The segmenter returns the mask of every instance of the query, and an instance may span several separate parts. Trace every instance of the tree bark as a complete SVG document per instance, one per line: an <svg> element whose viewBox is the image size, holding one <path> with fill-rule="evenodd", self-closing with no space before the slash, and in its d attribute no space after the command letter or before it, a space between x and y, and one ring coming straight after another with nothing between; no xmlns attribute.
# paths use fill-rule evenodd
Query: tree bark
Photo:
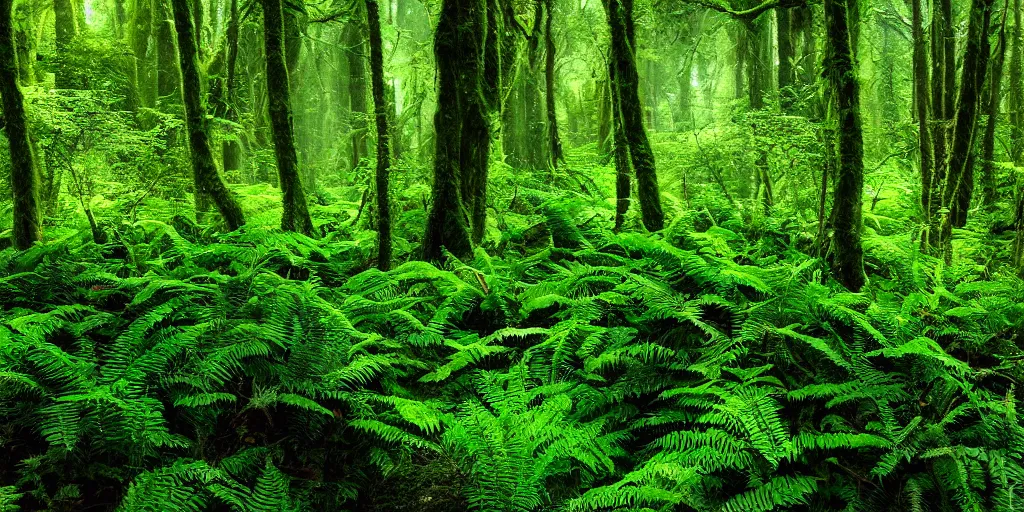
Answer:
<svg viewBox="0 0 1024 512"><path fill-rule="evenodd" d="M958 96L955 122L949 150L946 182L943 194L943 202L950 212L943 221L940 236L947 255L950 256L949 245L953 226L962 227L966 222L966 213L970 203L970 196L973 186L973 169L969 168L968 161L974 138L978 109L981 99L981 88L987 68L988 55L983 50L984 45L982 38L987 36L985 21L990 14L992 0L973 0L964 55L960 89Z"/></svg>
<svg viewBox="0 0 1024 512"><path fill-rule="evenodd" d="M423 258L428 261L441 261L445 249L460 259L469 256L472 250L466 210L463 204L461 180L466 172L461 166L473 159L461 153L466 147L463 140L464 132L478 130L481 124L473 125L482 115L481 77L483 73L486 26L485 4L480 0L443 0L434 39L434 47L438 81L438 97L435 118L435 155L432 197L423 244Z"/></svg>
<svg viewBox="0 0 1024 512"><path fill-rule="evenodd" d="M159 9L155 20L156 28L157 62L157 93L159 97L166 98L173 101L180 97L178 91L180 80L178 58L173 33L173 23L167 0L154 0Z"/></svg>
<svg viewBox="0 0 1024 512"><path fill-rule="evenodd" d="M557 168L558 162L563 161L562 146L559 134L555 100L555 46L552 33L553 5L553 0L544 0L546 16L545 21L545 79L548 146L548 163L551 168Z"/></svg>
<svg viewBox="0 0 1024 512"><path fill-rule="evenodd" d="M13 194L13 242L16 249L23 250L28 249L36 242L42 240L42 226L39 202L39 179L30 144L22 93L18 82L19 78L17 66L12 15L12 0L0 0L0 100L2 100L4 125L9 144L11 175L11 186Z"/></svg>
<svg viewBox="0 0 1024 512"><path fill-rule="evenodd" d="M623 227L626 215L629 209L631 200L631 174L628 141L623 127L619 96L615 86L617 82L615 61L609 55L609 82L611 86L611 118L613 134L613 155L616 174L616 207L615 228L616 232Z"/></svg>
<svg viewBox="0 0 1024 512"><path fill-rule="evenodd" d="M996 180L994 162L995 132L1001 104L1001 89L1007 42L1005 22L1005 14L998 35L998 40L991 66L989 98L987 122L982 142L982 170L983 206L990 209L998 198L998 192Z"/></svg>
<svg viewBox="0 0 1024 512"><path fill-rule="evenodd" d="M71 0L53 0L55 39L55 48L58 61L55 73L55 86L59 89L70 89L75 87L66 63L64 61L69 51L70 45L77 34L75 14L73 5Z"/></svg>
<svg viewBox="0 0 1024 512"><path fill-rule="evenodd" d="M790 9L776 8L777 24L777 40L779 65L778 70L778 84L780 99L780 106L783 112L789 112L792 107L794 96L792 89L794 78L793 68L794 50L791 14Z"/></svg>
<svg viewBox="0 0 1024 512"><path fill-rule="evenodd" d="M264 15L264 30L267 89L269 100L268 108L275 149L275 153L283 202L282 229L288 231L295 231L308 236L313 236L313 227L299 170L292 123L288 71L285 60L282 8L282 0L262 0Z"/></svg>
<svg viewBox="0 0 1024 512"><path fill-rule="evenodd" d="M921 205L926 229L922 236L923 246L927 247L929 233L926 228L931 225L932 203L933 155L929 128L928 87L929 76L928 72L927 55L924 36L922 0L912 0L912 20L914 91L918 99L915 105L918 125L920 164L920 170L922 189Z"/></svg>
<svg viewBox="0 0 1024 512"><path fill-rule="evenodd" d="M385 99L381 26L378 4L376 0L365 0L369 33L370 59L371 76L377 135L377 161L375 177L377 204L378 248L378 269L388 271L392 257L391 232L391 216L389 194L390 153L389 140L389 107Z"/></svg>
<svg viewBox="0 0 1024 512"><path fill-rule="evenodd" d="M1013 0L1013 16L1014 22L1012 36L1012 53L1009 74L1009 106L1011 145L1010 153L1012 162L1018 166L1024 165L1022 158L1024 154L1024 80L1024 38L1024 31L1022 31L1021 0Z"/></svg>
<svg viewBox="0 0 1024 512"><path fill-rule="evenodd" d="M605 5L607 17L611 33L611 60L615 67L615 78L613 82L616 86L619 103L619 112L627 140L631 162L636 174L638 188L637 193L644 225L650 231L660 231L664 226L664 214L662 209L654 156L643 123L643 112L639 97L639 81L635 56L635 39L633 27L633 7L632 0L606 0Z"/></svg>
<svg viewBox="0 0 1024 512"><path fill-rule="evenodd" d="M236 74L239 45L239 23L238 0L230 0L229 17L226 33L227 56L225 86L225 118L230 121L237 122L238 116L236 105L237 96L236 87ZM222 157L224 171L239 170L241 162L241 146L238 141L232 138L225 138L222 143Z"/></svg>
<svg viewBox="0 0 1024 512"><path fill-rule="evenodd" d="M346 53L349 73L348 78L348 85L350 108L351 130L350 137L352 149L350 169L354 170L367 155L367 124L366 77L365 62L366 58L362 24L358 21L352 20L345 28Z"/></svg>
<svg viewBox="0 0 1024 512"><path fill-rule="evenodd" d="M823 61L825 74L834 104L838 127L838 163L834 191L832 225L835 234L832 270L837 280L851 291L858 292L866 282L861 241L862 223L862 202L864 171L863 156L863 138L859 99L860 94L847 8L848 3L851 9L857 9L857 0L824 0L824 7L826 31L828 35L828 52Z"/></svg>
<svg viewBox="0 0 1024 512"><path fill-rule="evenodd" d="M134 75L129 77L136 89L139 102L139 106L152 107L154 102L152 83L151 68L147 59L147 53L149 49L149 40L153 30L153 0L135 0L132 11L131 34L131 46L135 64Z"/></svg>
<svg viewBox="0 0 1024 512"><path fill-rule="evenodd" d="M208 123L202 97L202 91L195 34L188 0L172 0L172 6L178 38L183 97L187 129L190 145L196 201L198 206L206 198L211 199L230 230L236 230L245 223L242 209L218 172L210 146Z"/></svg>

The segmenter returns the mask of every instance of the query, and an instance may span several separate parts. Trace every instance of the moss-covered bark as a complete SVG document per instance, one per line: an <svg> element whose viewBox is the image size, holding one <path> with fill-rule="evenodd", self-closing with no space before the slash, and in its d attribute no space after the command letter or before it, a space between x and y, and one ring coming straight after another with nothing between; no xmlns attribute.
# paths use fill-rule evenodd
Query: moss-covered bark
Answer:
<svg viewBox="0 0 1024 512"><path fill-rule="evenodd" d="M614 164L616 172L616 204L615 231L620 230L623 226L631 203L631 173L628 143L622 122L619 98L614 85L616 81L616 64L609 56L609 73L611 88L611 103L613 139L612 147Z"/></svg>
<svg viewBox="0 0 1024 512"><path fill-rule="evenodd" d="M313 227L300 174L292 124L289 84L289 78L285 57L282 11L282 0L262 0L264 15L264 34L267 88L269 99L268 107L283 204L282 229L288 231L295 231L309 236L313 236Z"/></svg>
<svg viewBox="0 0 1024 512"><path fill-rule="evenodd" d="M378 268L385 271L389 269L392 257L391 232L391 217L389 193L390 154L389 139L389 106L385 99L385 88L383 70L383 55L379 8L376 0L365 0L369 38L371 77L377 135L377 161L375 178L377 205L378 249Z"/></svg>
<svg viewBox="0 0 1024 512"><path fill-rule="evenodd" d="M150 45L150 40L153 30L153 0L135 0L132 15L130 34L130 41L134 63L134 75L129 75L135 87L139 105L143 107L152 107L154 103L154 91L152 87L153 82L150 63L147 59L147 55Z"/></svg>
<svg viewBox="0 0 1024 512"><path fill-rule="evenodd" d="M552 30L552 23L554 15L554 0L544 0L545 10L545 27L544 31L545 41L545 80L548 147L548 164L553 168L557 167L559 161L563 160L561 139L559 135L557 115L555 105L555 84L556 80L555 73L555 54L556 50Z"/></svg>
<svg viewBox="0 0 1024 512"><path fill-rule="evenodd" d="M366 60L364 26L360 18L362 9L358 9L356 18L349 22L345 29L345 35L344 39L348 72L347 82L349 99L351 156L350 169L355 169L363 158L367 158L367 113Z"/></svg>
<svg viewBox="0 0 1024 512"><path fill-rule="evenodd" d="M630 159L637 178L637 193L644 225L649 231L660 231L664 226L664 219L654 157L643 122L643 112L639 97L639 79L636 64L632 0L606 0L605 7L611 34L611 60L615 68L614 84L618 98L618 110L627 139Z"/></svg>
<svg viewBox="0 0 1024 512"><path fill-rule="evenodd" d="M824 71L831 93L838 128L837 139L838 166L836 172L831 221L834 232L832 263L833 276L851 291L859 291L866 281L861 240L862 224L862 200L864 176L862 123L859 100L860 89L847 12L847 3L842 0L824 0L824 10L828 47L823 63ZM850 0L851 7L856 9L856 0Z"/></svg>
<svg viewBox="0 0 1024 512"><path fill-rule="evenodd" d="M915 104L918 127L920 162L920 171L922 190L921 203L925 228L931 225L933 180L933 155L929 125L929 105L928 84L929 76L926 45L923 21L923 13L922 0L912 0L912 22L914 89L917 100ZM930 231L926 230L923 234L923 242L926 246Z"/></svg>
<svg viewBox="0 0 1024 512"><path fill-rule="evenodd" d="M57 68L55 72L55 86L60 89L68 89L76 87L63 61L68 51L69 46L77 34L75 14L73 5L71 0L53 0L54 24L54 38L57 57Z"/></svg>
<svg viewBox="0 0 1024 512"><path fill-rule="evenodd" d="M237 97L236 73L239 44L239 21L238 0L230 0L226 38L227 53L226 70L224 89L225 118L230 121L238 122L238 115L235 104ZM222 143L222 152L223 170L228 171L239 169L241 164L241 146L236 139L226 138Z"/></svg>
<svg viewBox="0 0 1024 512"><path fill-rule="evenodd" d="M226 185L217 169L210 146L208 123L203 102L195 29L191 16L189 0L172 0L172 7L178 40L182 86L186 123L189 141L197 205L205 198L212 201L230 230L236 230L245 223L241 207Z"/></svg>
<svg viewBox="0 0 1024 512"><path fill-rule="evenodd" d="M177 52L175 48L173 18L169 4L170 0L154 0L159 15L154 19L157 56L157 94L165 101L177 101L180 97L179 91L180 75Z"/></svg>
<svg viewBox="0 0 1024 512"><path fill-rule="evenodd" d="M16 248L22 250L27 249L42 238L42 227L39 200L39 179L30 144L22 93L20 89L12 17L12 0L0 0L0 100L2 100L4 129L7 136L10 155L11 179L11 187L13 194L13 243Z"/></svg>
<svg viewBox="0 0 1024 512"><path fill-rule="evenodd" d="M437 110L434 117L436 140L432 195L423 244L423 258L429 261L440 261L444 249L461 258L470 255L472 251L468 221L469 216L463 202L463 176L473 171L462 167L476 161L475 155L463 154L467 147L464 137L467 132L471 134L488 129L483 114L481 83L484 67L484 48L486 33L486 6L482 0L443 0L434 39L434 47L438 84ZM473 148L478 156L481 148Z"/></svg>
<svg viewBox="0 0 1024 512"><path fill-rule="evenodd" d="M992 0L973 0L972 5L965 48L953 130L949 150L945 187L943 193L943 203L950 211L942 221L940 236L949 256L948 246L953 226L963 226L966 222L966 215L970 200L970 192L973 187L973 170L968 162L974 138L978 109L981 102L981 92L984 75L987 71L988 52L984 51L985 43L982 39L987 35L986 20L991 15Z"/></svg>
<svg viewBox="0 0 1024 512"><path fill-rule="evenodd" d="M982 140L982 147L981 151L982 165L981 179L982 183L982 204L987 208L991 208L997 199L998 192L995 173L994 158L996 127L999 116L1002 97L1001 92L1007 42L1007 38L1004 15L1003 22L1000 27L997 45L993 54L989 84L986 126Z"/></svg>
<svg viewBox="0 0 1024 512"><path fill-rule="evenodd" d="M777 23L778 73L777 81L780 97L780 105L783 111L787 112L791 109L794 95L792 89L794 81L793 62L795 53L790 9L776 8L776 15Z"/></svg>

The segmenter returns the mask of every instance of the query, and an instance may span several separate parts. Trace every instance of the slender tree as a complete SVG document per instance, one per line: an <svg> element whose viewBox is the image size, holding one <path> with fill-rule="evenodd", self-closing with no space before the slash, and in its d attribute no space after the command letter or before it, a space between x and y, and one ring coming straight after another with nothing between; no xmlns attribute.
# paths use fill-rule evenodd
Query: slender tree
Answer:
<svg viewBox="0 0 1024 512"><path fill-rule="evenodd" d="M423 245L423 258L429 261L440 261L445 250L460 258L468 256L472 251L467 212L464 206L462 181L469 170L461 167L474 159L462 152L467 149L464 139L464 133L486 128L486 123L480 120L482 113L481 77L483 73L486 26L485 4L480 0L443 0L434 37L434 49L437 66L438 93L437 108L434 119L436 139L432 193Z"/></svg>
<svg viewBox="0 0 1024 512"><path fill-rule="evenodd" d="M972 0L968 30L961 73L960 88L956 107L955 122L949 149L946 180L943 196L943 204L950 210L943 220L940 235L948 258L951 254L948 246L954 226L961 227L966 224L966 215L973 186L973 169L968 165L977 121L977 114L982 95L981 90L987 68L988 52L983 50L986 45L982 38L987 39L986 19L989 18L993 0Z"/></svg>
<svg viewBox="0 0 1024 512"><path fill-rule="evenodd" d="M226 68L227 66L224 88L224 114L226 119L230 121L238 121L237 108L235 104L237 93L236 72L239 47L239 21L238 0L230 0L228 23L225 36L227 57ZM241 146L236 139L226 138L222 143L222 153L223 167L225 171L240 169L241 157Z"/></svg>
<svg viewBox="0 0 1024 512"><path fill-rule="evenodd" d="M389 107L385 99L385 86L383 68L383 57L380 14L377 0L365 0L369 33L370 59L371 76L377 135L377 160L375 181L376 185L378 237L378 268L385 271L389 269L392 257L391 218L389 195L390 152L389 141Z"/></svg>
<svg viewBox="0 0 1024 512"><path fill-rule="evenodd" d="M348 86L350 109L350 123L351 129L350 138L352 147L350 169L355 169L367 154L367 112L366 65L365 42L363 24L360 17L362 9L357 9L357 16L346 25L345 32L346 53L348 68Z"/></svg>
<svg viewBox="0 0 1024 512"><path fill-rule="evenodd" d="M778 85L780 97L780 105L784 111L789 111L793 101L793 93L792 88L794 80L793 61L795 53L790 9L776 8L777 27L778 69Z"/></svg>
<svg viewBox="0 0 1024 512"><path fill-rule="evenodd" d="M998 193L995 173L994 156L996 126L1000 111L1002 95L1001 94L1003 74L1007 44L1006 21L1008 12L1004 8L1003 17L998 34L997 45L992 58L987 109L987 119L986 126L982 141L982 177L983 199L982 204L986 207L991 208L997 199Z"/></svg>
<svg viewBox="0 0 1024 512"><path fill-rule="evenodd" d="M925 227L931 225L932 206L933 174L934 170L932 145L928 123L929 103L928 86L929 76L923 18L922 0L912 0L912 22L914 89L917 100L915 104L918 124L920 163L920 170L922 189L921 203ZM929 232L925 231L923 235L923 241L926 245Z"/></svg>
<svg viewBox="0 0 1024 512"><path fill-rule="evenodd" d="M562 146L559 134L557 116L555 106L555 62L556 52L552 30L552 22L554 15L554 0L544 0L546 16L544 33L545 37L545 79L548 146L549 146L548 155L549 165L553 168L557 167L559 161L563 160Z"/></svg>
<svg viewBox="0 0 1024 512"><path fill-rule="evenodd" d="M177 52L175 48L173 16L169 4L169 0L155 0L157 18L154 19L155 30L157 63L157 93L159 97L168 99L173 101L181 97L178 91L180 82L180 72Z"/></svg>
<svg viewBox="0 0 1024 512"><path fill-rule="evenodd" d="M27 126L27 120L23 102L23 96L18 82L19 78L15 48L14 31L12 16L13 0L0 0L0 97L3 107L3 122L9 144L11 175L11 187L13 195L13 244L19 250L27 249L42 238L42 226L39 202L39 178L32 152Z"/></svg>
<svg viewBox="0 0 1024 512"><path fill-rule="evenodd" d="M611 60L616 69L613 82L618 98L618 111L626 136L631 163L636 174L638 199L640 203L642 219L646 228L651 231L660 231L664 226L664 215L662 209L654 156L643 123L643 112L639 97L639 80L636 63L632 0L606 0L605 7L607 18L611 33Z"/></svg>
<svg viewBox="0 0 1024 512"><path fill-rule="evenodd" d="M269 98L268 107L283 202L282 229L288 231L295 231L309 236L313 236L313 227L299 170L292 123L288 71L285 60L282 9L282 0L262 0L264 16L264 40L265 46L267 90Z"/></svg>
<svg viewBox="0 0 1024 512"><path fill-rule="evenodd" d="M838 127L838 167L836 171L831 224L835 232L832 261L832 271L837 280L852 291L860 291L866 281L861 240L862 222L862 200L864 176L863 151L863 136L859 100L860 88L856 73L857 69L852 44L847 5L852 9L857 9L857 0L824 0L824 13L828 45L823 62L824 73L827 81Z"/></svg>
<svg viewBox="0 0 1024 512"><path fill-rule="evenodd" d="M69 0L53 0L55 47L58 59L55 75L55 84L58 89L69 89L74 87L69 71L65 62L71 43L77 34L77 25L73 3Z"/></svg>
<svg viewBox="0 0 1024 512"><path fill-rule="evenodd" d="M611 87L613 143L612 147L614 163L616 174L616 207L615 228L616 232L623 227L631 202L631 172L629 154L629 147L622 121L619 96L614 85L616 81L616 66L614 60L609 56L608 67Z"/></svg>
<svg viewBox="0 0 1024 512"><path fill-rule="evenodd" d="M1011 160L1018 166L1024 164L1022 157L1024 153L1024 33L1022 29L1021 0L1013 0L1013 28L1011 37L1012 45L1012 53L1010 62L1008 92L1010 128L1010 136L1011 140L1010 151Z"/></svg>
<svg viewBox="0 0 1024 512"><path fill-rule="evenodd" d="M230 230L236 230L245 223L242 209L225 183L216 166L210 146L208 123L202 97L202 91L194 26L188 0L172 0L172 6L180 56L183 100L194 177L196 201L199 205L205 198L209 198L214 204Z"/></svg>

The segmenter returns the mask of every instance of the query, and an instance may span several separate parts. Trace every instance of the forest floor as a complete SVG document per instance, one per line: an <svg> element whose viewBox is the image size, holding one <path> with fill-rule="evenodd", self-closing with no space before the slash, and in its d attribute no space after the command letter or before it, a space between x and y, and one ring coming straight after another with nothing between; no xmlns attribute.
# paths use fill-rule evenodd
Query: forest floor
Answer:
<svg viewBox="0 0 1024 512"><path fill-rule="evenodd" d="M190 221L192 202L148 197L136 207L112 195L91 201L110 236L107 244L94 244L80 209L64 204L46 242L24 252L0 251L0 510L356 510L367 511L688 510L738 512L781 510L1016 510L1024 488L1024 429L1014 409L1024 356L1017 344L1024 327L1024 282L1004 264L1011 239L980 228L958 231L953 265L918 251L911 169L895 159L879 164L867 181L865 251L870 283L863 293L849 293L831 281L815 249L817 197L812 156L778 150L775 211L769 215L739 187L727 198L713 180L683 182L686 173L736 173L743 168L741 144L718 132L692 145L694 134L664 134L655 139L669 224L662 233L645 234L634 216L621 233L612 232L614 170L593 158L593 146L570 151L566 171L531 174L496 164L492 171L488 239L469 261L450 260L438 266L414 260L424 224L427 168L396 165L395 269L375 270L373 220L363 182L328 184L311 195L319 239L278 231L279 197L271 185L237 186L250 224L229 234Z"/></svg>

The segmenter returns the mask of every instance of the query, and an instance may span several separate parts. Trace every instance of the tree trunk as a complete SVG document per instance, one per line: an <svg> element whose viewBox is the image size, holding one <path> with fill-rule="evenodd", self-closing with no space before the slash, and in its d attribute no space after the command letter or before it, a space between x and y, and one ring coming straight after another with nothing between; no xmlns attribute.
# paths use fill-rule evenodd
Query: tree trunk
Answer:
<svg viewBox="0 0 1024 512"><path fill-rule="evenodd" d="M71 0L53 0L56 56L58 61L55 73L55 86L59 89L70 89L75 87L66 63L65 59L68 54L71 42L77 35L74 7Z"/></svg>
<svg viewBox="0 0 1024 512"><path fill-rule="evenodd" d="M612 128L612 95L610 92L610 81L606 79L604 80L598 80L595 85L601 90L597 93L598 103L597 143L598 155L603 162L607 162L607 158L610 154L610 148Z"/></svg>
<svg viewBox="0 0 1024 512"><path fill-rule="evenodd" d="M485 4L480 0L443 0L435 34L434 46L438 85L437 109L435 115L435 153L432 197L423 244L423 258L429 261L441 261L444 249L460 258L469 256L473 250L467 223L467 213L463 205L461 181L466 170L460 166L473 159L461 153L466 147L463 138L464 132L478 130L480 126L472 126L482 114L481 78L483 73L486 24Z"/></svg>
<svg viewBox="0 0 1024 512"><path fill-rule="evenodd" d="M1014 26L1011 39L1013 40L1009 74L1009 108L1011 141L1010 156L1015 165L1019 166L1024 165L1024 120L1024 69L1024 31L1022 31L1021 0L1014 0L1013 7Z"/></svg>
<svg viewBox="0 0 1024 512"><path fill-rule="evenodd" d="M1007 42L1005 22L1006 17L1004 12L1003 22L998 33L998 41L991 67L988 112L988 118L982 142L982 169L983 205L987 208L991 208L998 198L998 192L993 159L994 155L996 125L1001 105L1001 89Z"/></svg>
<svg viewBox="0 0 1024 512"><path fill-rule="evenodd" d="M350 106L350 125L351 129L350 138L352 147L350 169L354 170L367 155L367 116L365 54L365 43L361 22L353 20L345 27L345 35L346 53L349 73L348 80L348 87Z"/></svg>
<svg viewBox="0 0 1024 512"><path fill-rule="evenodd" d="M553 0L544 0L546 14L545 25L545 79L548 146L548 163L551 168L556 168L559 161L563 161L562 146L559 134L557 116L555 104L555 46L552 31L553 7Z"/></svg>
<svg viewBox="0 0 1024 512"><path fill-rule="evenodd" d="M942 223L941 239L947 255L950 256L949 245L953 226L962 227L966 222L966 213L970 203L970 197L973 187L973 169L969 169L968 162L974 139L978 108L981 100L981 88L987 68L988 54L982 50L985 45L981 38L987 37L985 21L989 16L993 0L972 0L969 24L956 111L956 117L949 152L946 181L943 196L943 203L950 211Z"/></svg>
<svg viewBox="0 0 1024 512"><path fill-rule="evenodd" d="M915 95L918 99L915 105L918 125L921 181L922 185L922 195L921 202L924 224L926 228L931 225L932 207L932 201L933 157L930 134L928 126L929 119L928 114L928 79L927 52L925 47L922 0L912 0L912 22L914 89ZM929 232L925 231L922 235L923 246L927 248Z"/></svg>
<svg viewBox="0 0 1024 512"><path fill-rule="evenodd" d="M823 61L825 74L834 104L838 127L838 165L835 182L833 204L832 225L835 234L832 270L836 279L851 291L858 292L866 282L861 241L863 181L864 177L862 124L859 101L859 85L847 9L847 3L851 9L857 9L857 0L824 0L826 32L828 36L828 52Z"/></svg>
<svg viewBox="0 0 1024 512"><path fill-rule="evenodd" d="M376 185L378 237L378 268L383 271L388 271L392 257L391 234L391 218L389 194L390 153L389 142L389 106L385 100L381 25L378 5L376 0L365 0L367 15L367 24L369 31L370 63L372 82L372 94L374 103L377 134L377 161L375 181Z"/></svg>
<svg viewBox="0 0 1024 512"><path fill-rule="evenodd" d="M22 93L18 84L19 79L17 66L12 15L12 0L0 0L0 100L2 100L5 129L9 144L11 175L11 186L13 194L13 242L16 249L23 250L27 249L42 238L42 227L39 203L39 179L30 144Z"/></svg>
<svg viewBox="0 0 1024 512"><path fill-rule="evenodd" d="M196 45L198 61L203 59L204 46L203 43L203 31L205 24L205 11L203 3L203 0L189 0L190 4L191 2L194 24L194 40Z"/></svg>
<svg viewBox="0 0 1024 512"><path fill-rule="evenodd" d="M627 139L631 162L636 174L638 187L637 191L644 226L650 231L660 231L664 226L664 215L662 209L654 156L643 123L643 112L639 97L639 79L637 71L635 55L635 38L633 28L633 7L632 0L607 0L605 4L606 12L611 34L611 60L615 67L615 81L619 103L619 112Z"/></svg>
<svg viewBox="0 0 1024 512"><path fill-rule="evenodd" d="M299 170L292 123L288 72L285 59L282 11L282 0L262 0L264 15L264 29L267 89L269 100L268 108L275 149L275 153L283 202L282 229L288 231L295 231L308 236L313 236L313 228Z"/></svg>
<svg viewBox="0 0 1024 512"><path fill-rule="evenodd" d="M771 81L769 69L771 43L769 37L770 27L766 17L745 21L743 25L747 31L746 37L748 44L747 61L748 99L751 110L759 110L764 108L764 98L771 88Z"/></svg>
<svg viewBox="0 0 1024 512"><path fill-rule="evenodd" d="M159 97L175 102L180 97L178 90L180 80L178 59L173 34L173 23L167 0L155 0L159 15L155 18L156 30L157 58L158 63L157 74L157 93Z"/></svg>
<svg viewBox="0 0 1024 512"><path fill-rule="evenodd" d="M131 46L135 64L134 75L130 75L130 79L136 88L139 101L139 106L150 107L154 106L153 80L147 54L149 50L149 40L153 30L153 0L136 0L132 9Z"/></svg>
<svg viewBox="0 0 1024 512"><path fill-rule="evenodd" d="M628 144L622 121L619 95L615 86L617 82L615 61L609 56L609 82L611 86L611 90L613 137L613 154L616 173L616 207L615 228L616 232L622 228L630 206L631 196L631 174Z"/></svg>
<svg viewBox="0 0 1024 512"><path fill-rule="evenodd" d="M776 8L777 22L777 39L779 64L778 69L778 85L780 97L780 106L783 112L787 112L791 110L794 98L794 93L792 89L794 77L793 70L794 46L791 25L791 14L790 9Z"/></svg>
<svg viewBox="0 0 1024 512"><path fill-rule="evenodd" d="M227 56L225 86L225 118L230 121L238 122L238 115L236 106L237 96L235 78L236 74L239 43L239 23L238 0L230 0L230 6L229 19L226 34ZM225 171L239 170L241 162L241 146L238 141L233 138L225 138L222 143L222 153L223 167Z"/></svg>
<svg viewBox="0 0 1024 512"><path fill-rule="evenodd" d="M178 38L183 96L187 130L189 138L197 205L207 198L211 199L230 230L236 230L245 223L242 209L218 172L209 143L209 129L202 97L202 91L195 34L188 0L172 0L172 6Z"/></svg>
<svg viewBox="0 0 1024 512"><path fill-rule="evenodd" d="M745 82L744 78L747 65L748 53L748 30L742 22L737 22L734 31L735 35L734 80L734 95L735 99L741 99L745 97L746 93Z"/></svg>

